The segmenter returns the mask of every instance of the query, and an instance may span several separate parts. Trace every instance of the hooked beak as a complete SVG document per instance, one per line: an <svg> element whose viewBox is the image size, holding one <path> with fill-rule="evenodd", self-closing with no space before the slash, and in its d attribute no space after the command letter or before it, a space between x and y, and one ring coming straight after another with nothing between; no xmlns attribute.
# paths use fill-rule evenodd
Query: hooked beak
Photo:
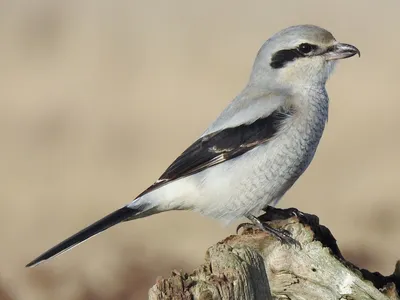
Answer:
<svg viewBox="0 0 400 300"><path fill-rule="evenodd" d="M341 43L336 43L336 44L328 48L327 52L326 53L326 60L335 60L347 58L351 57L357 54L360 58L360 51L354 46L349 44Z"/></svg>

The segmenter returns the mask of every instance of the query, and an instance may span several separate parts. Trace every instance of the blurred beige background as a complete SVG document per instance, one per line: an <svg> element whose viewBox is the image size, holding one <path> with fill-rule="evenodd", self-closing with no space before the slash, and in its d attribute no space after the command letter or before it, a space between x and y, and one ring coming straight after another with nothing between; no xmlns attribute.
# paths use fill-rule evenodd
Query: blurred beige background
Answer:
<svg viewBox="0 0 400 300"><path fill-rule="evenodd" d="M129 201L155 180L164 170L206 127L245 85L256 53L263 42L276 31L291 25L309 23L328 28L338 40L356 45L361 51L362 57L342 61L328 84L331 103L329 123L314 161L309 169L280 203L281 207L295 207L317 215L332 230L346 256L367 268L389 274L400 255L400 187L399 82L400 40L399 0L375 1L303 1L188 1L184 0L156 1L0 1L0 183L0 275L0 299L30 299L145 299L147 291L158 275L168 275L172 268L190 270L201 262L207 247L235 231L235 224L225 229L217 222L189 212L167 213L116 227L50 262L33 269L24 269L26 263L57 242Z"/></svg>

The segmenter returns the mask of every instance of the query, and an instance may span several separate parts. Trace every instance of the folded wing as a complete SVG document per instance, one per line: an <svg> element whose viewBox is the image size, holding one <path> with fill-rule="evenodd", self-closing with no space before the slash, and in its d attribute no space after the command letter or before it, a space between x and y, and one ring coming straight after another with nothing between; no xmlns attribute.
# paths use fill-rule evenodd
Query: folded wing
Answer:
<svg viewBox="0 0 400 300"><path fill-rule="evenodd" d="M245 124L235 127L228 128L203 136L194 143L177 158L167 169L155 183L138 196L139 197L171 181L200 172L208 168L239 156L259 145L268 142L276 133L284 120L293 114L293 108L284 109L280 108L264 118L260 118L249 124Z"/></svg>

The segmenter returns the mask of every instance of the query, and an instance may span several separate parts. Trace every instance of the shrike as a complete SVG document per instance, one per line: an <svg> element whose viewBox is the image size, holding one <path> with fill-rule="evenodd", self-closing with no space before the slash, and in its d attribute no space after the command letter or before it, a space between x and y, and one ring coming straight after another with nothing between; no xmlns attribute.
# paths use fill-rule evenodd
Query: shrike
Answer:
<svg viewBox="0 0 400 300"><path fill-rule="evenodd" d="M350 57L361 52L352 45L337 42L331 33L324 29L313 25L301 25L287 28L275 34L263 44L256 57L248 84L201 136L172 163L157 181L128 204L75 234L47 251L26 266L30 267L70 249L97 234L121 222L132 220L171 210L192 210L208 216L229 222L241 217L247 217L259 228L270 232L283 241L293 242L287 232L279 231L259 222L255 215L269 205L275 205L306 169L313 158L328 118L328 97L325 86L327 79L333 70L337 60Z"/></svg>

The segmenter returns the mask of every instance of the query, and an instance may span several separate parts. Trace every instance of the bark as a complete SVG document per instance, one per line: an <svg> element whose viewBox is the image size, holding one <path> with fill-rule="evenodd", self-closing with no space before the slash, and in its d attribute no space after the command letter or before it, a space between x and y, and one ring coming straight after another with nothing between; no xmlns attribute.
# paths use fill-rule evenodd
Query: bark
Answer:
<svg viewBox="0 0 400 300"><path fill-rule="evenodd" d="M319 223L318 217L300 212L295 209L289 209L283 210L269 207L261 219L275 228L288 230L302 247L284 244L269 234L253 228L245 226L241 234L230 236L207 250L205 263L190 274L174 271L170 277L166 279L159 278L149 293L149 300L174 299L224 300L233 299L245 300L262 299L290 299L294 300L335 299L359 300L363 299L384 300L400 300L399 294L400 280L400 261L396 263L395 271L391 276L385 276L359 268L344 259L329 229Z"/></svg>

